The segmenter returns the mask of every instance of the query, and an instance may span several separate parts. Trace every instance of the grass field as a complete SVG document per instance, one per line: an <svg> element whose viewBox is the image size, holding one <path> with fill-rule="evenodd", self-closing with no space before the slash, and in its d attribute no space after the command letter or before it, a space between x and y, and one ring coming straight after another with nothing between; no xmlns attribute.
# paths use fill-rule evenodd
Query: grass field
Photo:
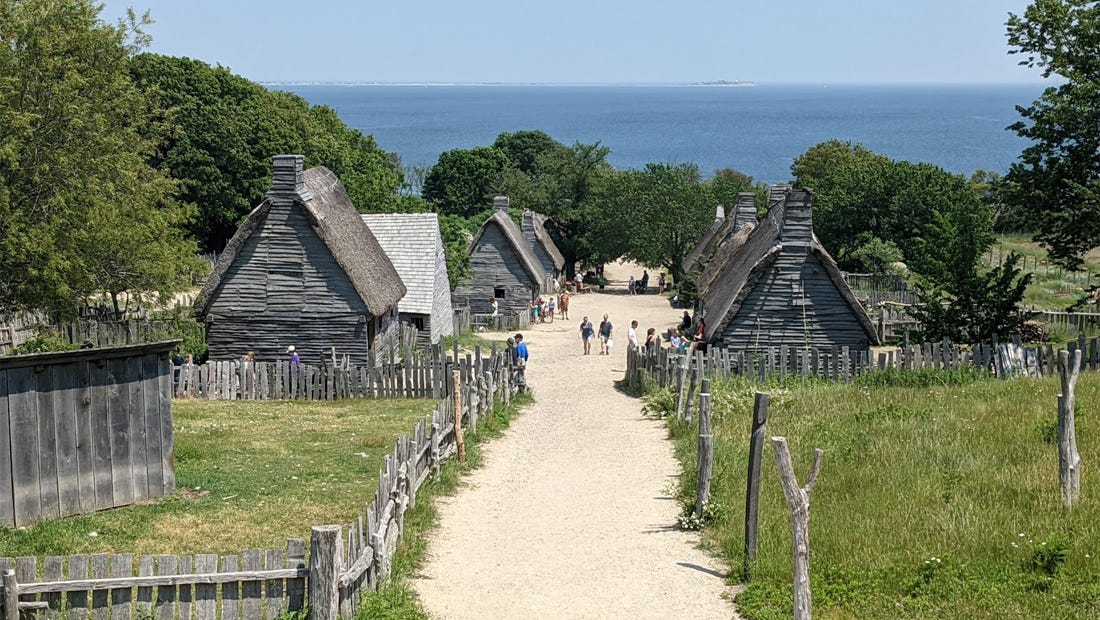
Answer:
<svg viewBox="0 0 1100 620"><path fill-rule="evenodd" d="M1030 309L1033 305L1036 309L1061 311L1072 305L1088 286L1100 284L1100 249L1093 250L1085 256L1084 272L1066 272L1049 261L1047 251L1024 235L1000 235L991 252L985 255L986 262L997 265L1013 251L1024 257L1020 264L1023 271L1033 273L1034 277L1025 294L1024 303Z"/></svg>
<svg viewBox="0 0 1100 620"><path fill-rule="evenodd" d="M177 494L162 500L44 523L22 530L0 528L0 556L49 555L106 552L130 552L141 554L237 553L246 548L285 548L287 538L309 538L310 526L348 522L373 496L384 455L392 450L396 437L411 432L417 420L431 412L431 400L354 400L327 402L277 401L174 401L174 406Z"/></svg>
<svg viewBox="0 0 1100 620"><path fill-rule="evenodd" d="M811 501L812 583L816 618L1100 618L1100 493L1094 483L1100 461L1100 374L1083 374L1078 387L1078 443L1083 463L1082 500L1069 514L1060 507L1055 434L1057 379L1001 381L925 373L922 380L902 387L818 384L774 390L767 434L787 436L801 484L805 479L815 446L825 449L824 464ZM744 499L753 388L744 383L725 383L713 389L716 451L714 497L720 506L718 521L704 529L704 540L739 573L742 561ZM760 520L760 556L738 606L747 618L789 618L792 614L790 524L769 442L764 460ZM670 426L685 471L681 495L685 505L694 500L696 431L672 420ZM672 399L657 392L646 398L651 411L666 411Z"/></svg>

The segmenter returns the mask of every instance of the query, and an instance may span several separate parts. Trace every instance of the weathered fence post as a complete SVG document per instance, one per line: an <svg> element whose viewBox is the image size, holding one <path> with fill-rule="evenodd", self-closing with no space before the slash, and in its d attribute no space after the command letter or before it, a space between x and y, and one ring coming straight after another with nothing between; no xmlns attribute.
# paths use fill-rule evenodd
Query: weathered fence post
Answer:
<svg viewBox="0 0 1100 620"><path fill-rule="evenodd" d="M748 580L751 576L751 570L757 556L758 540L759 495L761 478L762 458L765 447L766 424L770 400L770 393L757 392L755 396L748 468L745 515L745 540L743 572L743 579Z"/></svg>
<svg viewBox="0 0 1100 620"><path fill-rule="evenodd" d="M702 374L701 370L702 366L701 357L699 360L699 365L692 367L692 356L687 357L689 367L688 374L690 378L688 384L687 396L684 411L684 420L686 424L691 425L693 418L694 403L696 387Z"/></svg>
<svg viewBox="0 0 1100 620"><path fill-rule="evenodd" d="M711 379L703 379L701 387L699 413L698 440L698 476L697 483L696 516L702 523L705 504L709 501L714 455L713 436L711 432L711 396L710 391Z"/></svg>
<svg viewBox="0 0 1100 620"><path fill-rule="evenodd" d="M677 374L677 392L676 415L677 419L682 419L684 414L686 383L687 385L688 366L690 358L685 355L679 357L679 370Z"/></svg>
<svg viewBox="0 0 1100 620"><path fill-rule="evenodd" d="M810 496L820 470L823 454L822 449L815 449L814 457L806 485L800 488L797 482L787 442L784 437L772 437L776 461L782 485L790 511L793 537L793 558L794 620L810 620L812 608L811 590L809 574L809 520Z"/></svg>
<svg viewBox="0 0 1100 620"><path fill-rule="evenodd" d="M1082 354L1082 349L1077 349L1070 353L1064 350L1059 351L1059 359L1058 363L1062 392L1058 398L1058 431L1059 459L1059 478L1061 490L1062 503L1065 508L1072 508L1073 503L1078 499L1080 492L1080 457L1077 450L1075 427L1075 386L1079 376Z"/></svg>
<svg viewBox="0 0 1100 620"><path fill-rule="evenodd" d="M5 571L2 577L2 582L4 591L3 598L4 620L19 620L19 612L17 586L17 581L15 571L10 569ZM13 343L14 341L14 330L13 332Z"/></svg>
<svg viewBox="0 0 1100 620"><path fill-rule="evenodd" d="M466 462L466 453L462 429L462 402L460 378L460 372L457 367L453 372L454 394L454 430L458 459L462 462Z"/></svg>
<svg viewBox="0 0 1100 620"><path fill-rule="evenodd" d="M309 612L310 620L337 620L339 615L339 579L343 564L342 555L342 529L339 525L314 526L311 531L310 545L309 590Z"/></svg>

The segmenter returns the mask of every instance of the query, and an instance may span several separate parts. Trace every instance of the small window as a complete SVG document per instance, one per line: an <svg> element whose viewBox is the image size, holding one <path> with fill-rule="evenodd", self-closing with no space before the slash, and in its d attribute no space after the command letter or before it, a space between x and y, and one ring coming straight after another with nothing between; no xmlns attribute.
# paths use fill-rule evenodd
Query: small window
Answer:
<svg viewBox="0 0 1100 620"><path fill-rule="evenodd" d="M418 330L423 331L425 328L425 321L423 317L413 317L411 320L413 326Z"/></svg>
<svg viewBox="0 0 1100 620"><path fill-rule="evenodd" d="M505 299L505 287L494 287L494 298L499 299Z"/></svg>

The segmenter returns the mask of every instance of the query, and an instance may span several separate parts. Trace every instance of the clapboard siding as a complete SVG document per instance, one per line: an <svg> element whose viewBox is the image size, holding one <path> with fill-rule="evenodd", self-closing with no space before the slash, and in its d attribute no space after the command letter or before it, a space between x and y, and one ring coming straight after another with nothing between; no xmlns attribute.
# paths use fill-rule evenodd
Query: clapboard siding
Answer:
<svg viewBox="0 0 1100 620"><path fill-rule="evenodd" d="M0 525L21 526L45 520L95 511L163 496L175 491L171 401L171 365L168 357L178 341L83 351L4 357L0 361Z"/></svg>
<svg viewBox="0 0 1100 620"><path fill-rule="evenodd" d="M498 311L503 314L526 313L539 292L538 287L523 267L519 255L495 222L490 221L481 238L471 251L471 269L473 277L456 288L455 297L465 300L475 314L487 314L492 312L491 302L496 288L503 288L505 292L504 299L498 299Z"/></svg>

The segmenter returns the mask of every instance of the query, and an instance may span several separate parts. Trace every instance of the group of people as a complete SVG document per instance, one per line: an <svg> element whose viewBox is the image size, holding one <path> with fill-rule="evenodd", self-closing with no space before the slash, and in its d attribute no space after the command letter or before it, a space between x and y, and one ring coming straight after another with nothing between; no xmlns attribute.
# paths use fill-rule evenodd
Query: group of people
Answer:
<svg viewBox="0 0 1100 620"><path fill-rule="evenodd" d="M568 291L563 290L558 296L551 295L545 300L541 295L532 302L531 309L532 323L542 323L553 320L556 315L565 320L569 319L568 312L570 295Z"/></svg>
<svg viewBox="0 0 1100 620"><path fill-rule="evenodd" d="M593 325L588 316L584 317L579 329L580 335L582 342L584 355L590 355L592 342L598 333L600 344L599 355L609 355L613 344L613 325L607 314L604 314L601 322L597 330ZM632 325L636 327L637 323L635 320Z"/></svg>
<svg viewBox="0 0 1100 620"><path fill-rule="evenodd" d="M628 290L631 295L640 294L644 294L648 292L649 280L648 270L644 270L641 278L635 279L633 275L630 276L628 282ZM666 275L661 273L658 280L657 294L663 294L667 284Z"/></svg>

